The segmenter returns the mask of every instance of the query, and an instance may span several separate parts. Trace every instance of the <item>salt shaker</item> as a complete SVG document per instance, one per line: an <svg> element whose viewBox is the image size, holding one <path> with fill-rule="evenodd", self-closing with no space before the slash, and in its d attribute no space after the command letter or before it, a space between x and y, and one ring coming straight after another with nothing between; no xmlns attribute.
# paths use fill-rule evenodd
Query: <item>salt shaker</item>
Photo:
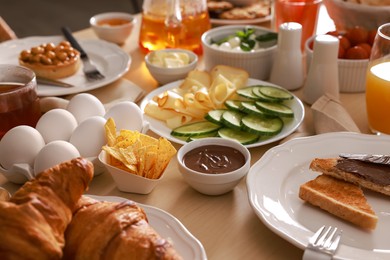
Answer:
<svg viewBox="0 0 390 260"><path fill-rule="evenodd" d="M270 82L283 87L288 90L293 90L302 87L304 80L303 63L302 59L301 44L302 24L291 22L280 24L278 39L276 56L271 70Z"/></svg>
<svg viewBox="0 0 390 260"><path fill-rule="evenodd" d="M339 41L336 37L329 35L319 35L314 38L313 55L303 90L303 99L307 104L312 104L323 95L326 94L336 100L339 98L339 92L338 61L338 55Z"/></svg>

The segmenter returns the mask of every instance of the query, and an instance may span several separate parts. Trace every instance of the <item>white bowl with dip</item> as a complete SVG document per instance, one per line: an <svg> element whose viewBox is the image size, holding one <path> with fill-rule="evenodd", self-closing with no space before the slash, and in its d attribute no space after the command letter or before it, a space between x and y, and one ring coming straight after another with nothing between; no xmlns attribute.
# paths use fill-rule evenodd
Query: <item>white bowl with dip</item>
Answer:
<svg viewBox="0 0 390 260"><path fill-rule="evenodd" d="M135 25L136 20L133 15L127 13L121 12L108 12L104 13L98 14L90 18L90 25L96 34L100 39L104 40L118 44L123 44L130 35L133 29L134 23Z"/></svg>
<svg viewBox="0 0 390 260"><path fill-rule="evenodd" d="M234 189L241 180L248 172L250 168L251 155L249 151L246 147L234 140L219 138L204 138L189 142L183 146L178 150L177 157L180 171L185 181L193 188L199 192L208 195L222 195ZM217 156L218 163L211 163L210 156ZM218 160L227 155L227 160ZM200 155L196 152L196 149L201 149ZM200 159L202 166L195 162ZM238 167L231 167L231 163ZM220 173L215 173L220 171Z"/></svg>
<svg viewBox="0 0 390 260"><path fill-rule="evenodd" d="M188 50L180 49L165 49L163 50L159 50L153 51L149 53L145 56L145 62L148 69L150 73L157 82L162 85L185 78L188 74L188 73L196 68L198 60L198 56L193 52Z"/></svg>

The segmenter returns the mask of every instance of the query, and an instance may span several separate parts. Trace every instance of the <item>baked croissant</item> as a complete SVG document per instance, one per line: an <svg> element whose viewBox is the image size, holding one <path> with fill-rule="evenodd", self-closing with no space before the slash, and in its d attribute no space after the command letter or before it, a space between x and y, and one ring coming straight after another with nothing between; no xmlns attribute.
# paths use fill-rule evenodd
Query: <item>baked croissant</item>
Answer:
<svg viewBox="0 0 390 260"><path fill-rule="evenodd" d="M146 259L182 259L175 250L170 242L162 238L148 223L147 217L144 211L134 202L128 200L120 203L103 201L99 201L83 196L79 202L79 208L75 211L72 221L69 225L65 233L66 243L64 250L64 259L86 259L90 260L105 259L135 259L139 260Z"/></svg>
<svg viewBox="0 0 390 260"><path fill-rule="evenodd" d="M61 259L63 254L62 250L65 244L64 235L65 230L71 220L73 211L78 201L86 189L93 176L93 164L84 158L77 158L60 164L41 173L34 179L25 183L11 198L9 202L0 202L0 259Z"/></svg>

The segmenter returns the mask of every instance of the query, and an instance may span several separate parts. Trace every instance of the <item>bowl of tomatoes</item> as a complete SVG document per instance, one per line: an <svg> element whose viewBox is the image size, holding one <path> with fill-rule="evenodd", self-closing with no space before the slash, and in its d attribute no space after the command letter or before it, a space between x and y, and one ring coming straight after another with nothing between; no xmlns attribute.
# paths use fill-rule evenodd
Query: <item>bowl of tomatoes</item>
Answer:
<svg viewBox="0 0 390 260"><path fill-rule="evenodd" d="M357 92L364 92L365 90L366 72L368 65L371 49L376 33L376 29L368 30L360 26L355 26L345 30L330 31L326 33L338 38L339 42L338 63L339 85L340 92L352 93ZM314 36L306 40L305 47L307 71L309 69L313 53L313 44L316 36Z"/></svg>

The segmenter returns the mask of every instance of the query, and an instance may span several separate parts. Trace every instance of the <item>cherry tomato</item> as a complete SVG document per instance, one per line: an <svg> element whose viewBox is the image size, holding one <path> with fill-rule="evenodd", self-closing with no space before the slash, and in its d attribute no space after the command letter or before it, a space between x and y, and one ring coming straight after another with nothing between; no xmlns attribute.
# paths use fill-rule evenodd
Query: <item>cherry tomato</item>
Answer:
<svg viewBox="0 0 390 260"><path fill-rule="evenodd" d="M340 44L339 46L345 50L350 48L351 47L351 43L347 37L340 35L338 37Z"/></svg>
<svg viewBox="0 0 390 260"><path fill-rule="evenodd" d="M356 45L360 43L364 43L367 42L368 38L368 31L364 28L359 26L355 26L355 27L348 29L345 36L349 39L352 45Z"/></svg>
<svg viewBox="0 0 390 260"><path fill-rule="evenodd" d="M345 57L347 59L368 59L369 57L368 53L367 52L363 47L359 46L354 46L346 50Z"/></svg>
<svg viewBox="0 0 390 260"><path fill-rule="evenodd" d="M345 58L345 54L346 50L343 48L339 47L338 52L338 58L340 59L344 59Z"/></svg>
<svg viewBox="0 0 390 260"><path fill-rule="evenodd" d="M372 47L377 31L377 29L373 30L371 30L368 32L368 36L367 43L371 45Z"/></svg>
<svg viewBox="0 0 390 260"><path fill-rule="evenodd" d="M366 50L366 51L369 57L371 53L371 45L367 43L361 43L356 46L359 46Z"/></svg>

